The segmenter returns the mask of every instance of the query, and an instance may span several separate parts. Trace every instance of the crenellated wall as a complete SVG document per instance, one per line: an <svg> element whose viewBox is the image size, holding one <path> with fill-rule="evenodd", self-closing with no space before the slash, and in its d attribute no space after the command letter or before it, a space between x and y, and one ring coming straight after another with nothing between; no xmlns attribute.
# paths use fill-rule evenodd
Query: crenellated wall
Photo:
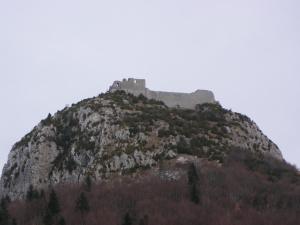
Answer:
<svg viewBox="0 0 300 225"><path fill-rule="evenodd" d="M123 81L115 81L108 91L113 92L118 90L122 90L128 93L130 93L136 96L143 94L146 98L162 101L169 107L178 107L185 108L194 109L197 104L210 103L216 103L215 98L213 92L206 90L198 90L192 93L181 93L171 92L153 91L146 88L146 79L138 79L131 78L127 79L123 79Z"/></svg>

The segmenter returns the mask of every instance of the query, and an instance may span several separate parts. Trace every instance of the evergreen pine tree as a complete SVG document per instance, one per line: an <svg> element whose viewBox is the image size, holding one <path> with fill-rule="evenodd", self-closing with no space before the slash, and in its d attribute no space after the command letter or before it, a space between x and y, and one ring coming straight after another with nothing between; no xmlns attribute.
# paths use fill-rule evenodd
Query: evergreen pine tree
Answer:
<svg viewBox="0 0 300 225"><path fill-rule="evenodd" d="M192 185L191 183L190 190L190 197L191 201L195 203L195 204L199 204L200 202L199 196L199 192L197 186L196 182L195 184L194 182Z"/></svg>
<svg viewBox="0 0 300 225"><path fill-rule="evenodd" d="M58 223L58 225L66 225L65 219L62 217L61 217Z"/></svg>
<svg viewBox="0 0 300 225"><path fill-rule="evenodd" d="M89 211L90 209L88 201L84 193L82 191L81 193L78 199L77 198L75 209L81 212L81 214L83 214Z"/></svg>
<svg viewBox="0 0 300 225"><path fill-rule="evenodd" d="M45 199L45 193L43 189L41 190L40 191L39 196L41 199Z"/></svg>
<svg viewBox="0 0 300 225"><path fill-rule="evenodd" d="M48 203L48 207L49 213L53 216L59 214L60 210L60 207L58 199L56 194L54 190L52 190L50 194L49 202Z"/></svg>
<svg viewBox="0 0 300 225"><path fill-rule="evenodd" d="M10 220L10 218L7 208L7 201L5 199L1 199L0 206L0 225L5 225L9 224Z"/></svg>
<svg viewBox="0 0 300 225"><path fill-rule="evenodd" d="M53 223L53 216L48 209L47 209L44 216L43 217L43 221L44 225L52 225Z"/></svg>
<svg viewBox="0 0 300 225"><path fill-rule="evenodd" d="M92 181L90 176L88 175L85 179L85 188L87 192L90 192L91 191Z"/></svg>
<svg viewBox="0 0 300 225"><path fill-rule="evenodd" d="M57 222L57 216L60 212L60 207L58 199L56 194L54 190L52 190L50 194L49 199L45 213L43 219L43 223L46 225L52 225L56 220Z"/></svg>
<svg viewBox="0 0 300 225"><path fill-rule="evenodd" d="M75 210L80 212L81 213L82 223L83 225L84 223L84 214L88 212L90 209L88 201L84 193L82 191L76 202Z"/></svg>
<svg viewBox="0 0 300 225"><path fill-rule="evenodd" d="M13 219L12 221L12 225L17 225L17 223L16 219Z"/></svg>
<svg viewBox="0 0 300 225"><path fill-rule="evenodd" d="M5 202L7 206L10 202L11 204L11 200L9 196L5 196L3 199Z"/></svg>
<svg viewBox="0 0 300 225"><path fill-rule="evenodd" d="M148 215L145 215L141 220L140 218L139 225L148 225L149 223L149 219Z"/></svg>
<svg viewBox="0 0 300 225"><path fill-rule="evenodd" d="M197 183L198 181L198 176L196 168L194 164L193 163L189 165L188 174L188 180L189 184Z"/></svg>
<svg viewBox="0 0 300 225"><path fill-rule="evenodd" d="M132 225L132 219L129 213L126 213L124 217L122 225Z"/></svg>
<svg viewBox="0 0 300 225"><path fill-rule="evenodd" d="M200 197L198 187L198 183L199 179L196 168L194 164L190 164L188 171L188 179L190 194L190 200L196 204L199 204L200 202Z"/></svg>
<svg viewBox="0 0 300 225"><path fill-rule="evenodd" d="M32 185L30 185L26 195L26 200L30 202L31 201L35 199L39 199L39 193L38 191L34 189Z"/></svg>

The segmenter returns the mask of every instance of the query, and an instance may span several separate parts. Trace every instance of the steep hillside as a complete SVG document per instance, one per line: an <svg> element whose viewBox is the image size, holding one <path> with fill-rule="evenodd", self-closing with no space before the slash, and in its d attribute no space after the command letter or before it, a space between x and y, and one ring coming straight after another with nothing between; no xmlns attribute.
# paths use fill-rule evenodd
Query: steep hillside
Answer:
<svg viewBox="0 0 300 225"><path fill-rule="evenodd" d="M234 149L240 149L240 151L253 152L257 157L268 156L282 160L282 156L278 147L261 132L257 125L246 116L226 110L217 104L207 104L199 105L196 110L178 109L169 108L162 103L154 100L149 100L142 96L136 97L121 91L113 93L102 94L95 98L87 99L62 110L40 122L35 128L20 141L14 145L9 155L8 161L4 168L0 183L1 196L8 196L13 199L24 198L31 185L38 189L45 189L60 183L79 183L89 176L96 181L106 180L109 178L124 174L131 174L144 169L154 168L163 160L178 159L182 154L217 162L222 165L227 155Z"/></svg>

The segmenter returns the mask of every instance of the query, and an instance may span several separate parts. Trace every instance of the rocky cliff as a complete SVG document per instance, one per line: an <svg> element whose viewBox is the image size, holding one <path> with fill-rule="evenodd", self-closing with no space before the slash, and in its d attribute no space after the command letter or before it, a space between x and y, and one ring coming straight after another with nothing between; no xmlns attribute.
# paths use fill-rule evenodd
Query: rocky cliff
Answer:
<svg viewBox="0 0 300 225"><path fill-rule="evenodd" d="M66 108L43 120L28 134L13 146L7 163L4 168L0 183L0 195L7 195L14 199L24 197L30 185L39 188L45 188L63 182L81 182L87 175L98 181L104 180L118 174L132 173L138 170L151 168L161 160L173 159L183 154L216 161L221 165L228 152L235 148L245 151L251 151L259 155L268 155L282 160L281 153L277 146L263 134L256 124L246 116L226 110L217 104L208 104L198 105L195 110L169 108L161 102L147 99L142 96L137 97L120 91L113 93L102 94L97 97L85 100Z"/></svg>

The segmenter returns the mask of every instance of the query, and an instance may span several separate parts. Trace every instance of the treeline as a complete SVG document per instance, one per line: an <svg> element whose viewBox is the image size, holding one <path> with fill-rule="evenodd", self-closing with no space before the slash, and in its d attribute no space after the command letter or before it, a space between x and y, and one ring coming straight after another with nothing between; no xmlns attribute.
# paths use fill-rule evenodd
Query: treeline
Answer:
<svg viewBox="0 0 300 225"><path fill-rule="evenodd" d="M182 168L186 175L179 180L167 181L155 176L149 175L139 179L125 178L120 181L109 182L104 184L93 183L92 179L88 176L82 185L60 185L46 192L36 190L31 186L28 191L26 200L10 202L8 198L1 201L0 214L0 225L66 225L163 225L167 224L178 225L189 225L193 224L214 225L220 224L225 225L298 225L300 220L300 184L298 171L285 163L270 159L257 158L240 151L235 151L225 161L222 167L212 163L204 161L200 164L189 163Z"/></svg>

